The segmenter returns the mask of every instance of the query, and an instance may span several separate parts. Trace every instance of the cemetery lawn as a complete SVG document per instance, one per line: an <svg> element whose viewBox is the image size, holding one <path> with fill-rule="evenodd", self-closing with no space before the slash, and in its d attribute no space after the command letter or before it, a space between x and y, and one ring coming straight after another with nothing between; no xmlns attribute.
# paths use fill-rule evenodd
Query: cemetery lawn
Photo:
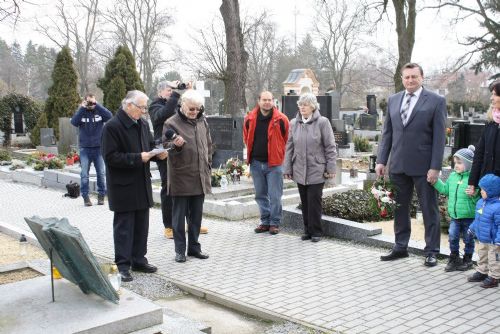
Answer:
<svg viewBox="0 0 500 334"><path fill-rule="evenodd" d="M19 253L19 241L7 235L0 233L0 254L3 254L0 258L0 265L5 265L23 261L23 257ZM41 276L41 274L29 268L2 273L0 273L0 284L5 284ZM36 246L28 245L27 255L24 260L46 259L47 257L45 252Z"/></svg>
<svg viewBox="0 0 500 334"><path fill-rule="evenodd" d="M424 226L423 222L418 222L415 218L411 218L411 239L420 241L425 242L424 235ZM386 220L388 221L371 222L366 224L371 226L381 228L382 230L382 234L394 236L393 220ZM441 245L448 247L448 234L441 231ZM463 247L461 244L461 249Z"/></svg>

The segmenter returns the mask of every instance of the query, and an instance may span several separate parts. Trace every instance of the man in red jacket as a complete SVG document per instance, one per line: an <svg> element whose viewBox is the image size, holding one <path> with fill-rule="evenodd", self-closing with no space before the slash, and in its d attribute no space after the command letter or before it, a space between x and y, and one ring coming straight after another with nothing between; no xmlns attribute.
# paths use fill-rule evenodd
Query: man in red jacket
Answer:
<svg viewBox="0 0 500 334"><path fill-rule="evenodd" d="M288 137L289 123L288 118L275 107L272 92L264 91L259 96L258 105L245 117L243 131L243 139L247 149L247 162L250 167L255 189L255 199L259 207L261 218L261 224L255 229L256 233L268 232L273 235L278 233L282 215L281 199L283 191L283 173L282 166L285 154L285 148Z"/></svg>

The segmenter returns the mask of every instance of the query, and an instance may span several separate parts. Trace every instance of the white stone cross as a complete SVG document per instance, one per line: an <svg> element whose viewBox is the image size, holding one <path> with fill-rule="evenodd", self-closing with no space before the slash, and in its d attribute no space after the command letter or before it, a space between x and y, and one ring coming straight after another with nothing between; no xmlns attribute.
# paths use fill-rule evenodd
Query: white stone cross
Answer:
<svg viewBox="0 0 500 334"><path fill-rule="evenodd" d="M205 90L204 87L204 81L196 81L195 83L196 91L198 91L200 93L203 98L203 105L205 105L205 97L210 97L210 90Z"/></svg>

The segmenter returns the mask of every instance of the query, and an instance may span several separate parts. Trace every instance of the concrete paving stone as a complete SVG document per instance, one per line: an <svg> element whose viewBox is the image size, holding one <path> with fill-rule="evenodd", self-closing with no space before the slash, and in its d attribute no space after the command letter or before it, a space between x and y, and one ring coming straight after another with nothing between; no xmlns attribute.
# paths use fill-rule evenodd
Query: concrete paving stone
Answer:
<svg viewBox="0 0 500 334"><path fill-rule="evenodd" d="M443 311L441 317L444 319L449 320L447 321L454 320L461 318L462 312L460 309L452 305L451 305L449 310L445 311Z"/></svg>
<svg viewBox="0 0 500 334"><path fill-rule="evenodd" d="M354 327L350 328L349 327L348 333L351 334L369 334L369 331L368 333L369 328L365 326L362 325Z"/></svg>
<svg viewBox="0 0 500 334"><path fill-rule="evenodd" d="M440 324L442 325L434 326L431 325L429 329L428 328L428 333L433 334L446 334L450 332L451 327L445 324Z"/></svg>
<svg viewBox="0 0 500 334"><path fill-rule="evenodd" d="M484 324L487 324L487 321L489 321L481 316L480 317L472 318L474 319L469 319L467 322L467 324L472 326L474 327L478 327Z"/></svg>
<svg viewBox="0 0 500 334"><path fill-rule="evenodd" d="M497 333L500 332L500 328L494 327L488 324L483 324L481 325L475 326L474 331L481 333L493 333L496 331Z"/></svg>
<svg viewBox="0 0 500 334"><path fill-rule="evenodd" d="M418 327L424 325L428 325L428 321L422 318L423 317L418 317L406 322L405 325L411 328L416 327Z"/></svg>
<svg viewBox="0 0 500 334"><path fill-rule="evenodd" d="M429 319L430 318L421 317L427 320L426 324L432 328L435 327L439 326L447 322L447 320L442 318L437 318L434 314L434 317Z"/></svg>
<svg viewBox="0 0 500 334"><path fill-rule="evenodd" d="M471 320L478 317L482 316L482 313L476 311L476 310L473 306L469 305L467 305L462 308L461 309L461 310L463 313L462 317L468 320Z"/></svg>
<svg viewBox="0 0 500 334"><path fill-rule="evenodd" d="M425 334L428 332L429 328L428 326L422 325L421 326L410 328L409 328L403 333L408 334Z"/></svg>

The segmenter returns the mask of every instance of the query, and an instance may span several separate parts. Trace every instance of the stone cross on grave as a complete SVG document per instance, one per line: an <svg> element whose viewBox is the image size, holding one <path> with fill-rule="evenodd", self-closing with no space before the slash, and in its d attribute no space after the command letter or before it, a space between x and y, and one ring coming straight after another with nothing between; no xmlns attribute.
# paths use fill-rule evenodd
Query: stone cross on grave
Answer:
<svg viewBox="0 0 500 334"><path fill-rule="evenodd" d="M204 81L196 81L195 83L196 91L198 91L200 93L203 98L203 105L205 105L205 97L210 97L210 90L205 90L204 85Z"/></svg>

